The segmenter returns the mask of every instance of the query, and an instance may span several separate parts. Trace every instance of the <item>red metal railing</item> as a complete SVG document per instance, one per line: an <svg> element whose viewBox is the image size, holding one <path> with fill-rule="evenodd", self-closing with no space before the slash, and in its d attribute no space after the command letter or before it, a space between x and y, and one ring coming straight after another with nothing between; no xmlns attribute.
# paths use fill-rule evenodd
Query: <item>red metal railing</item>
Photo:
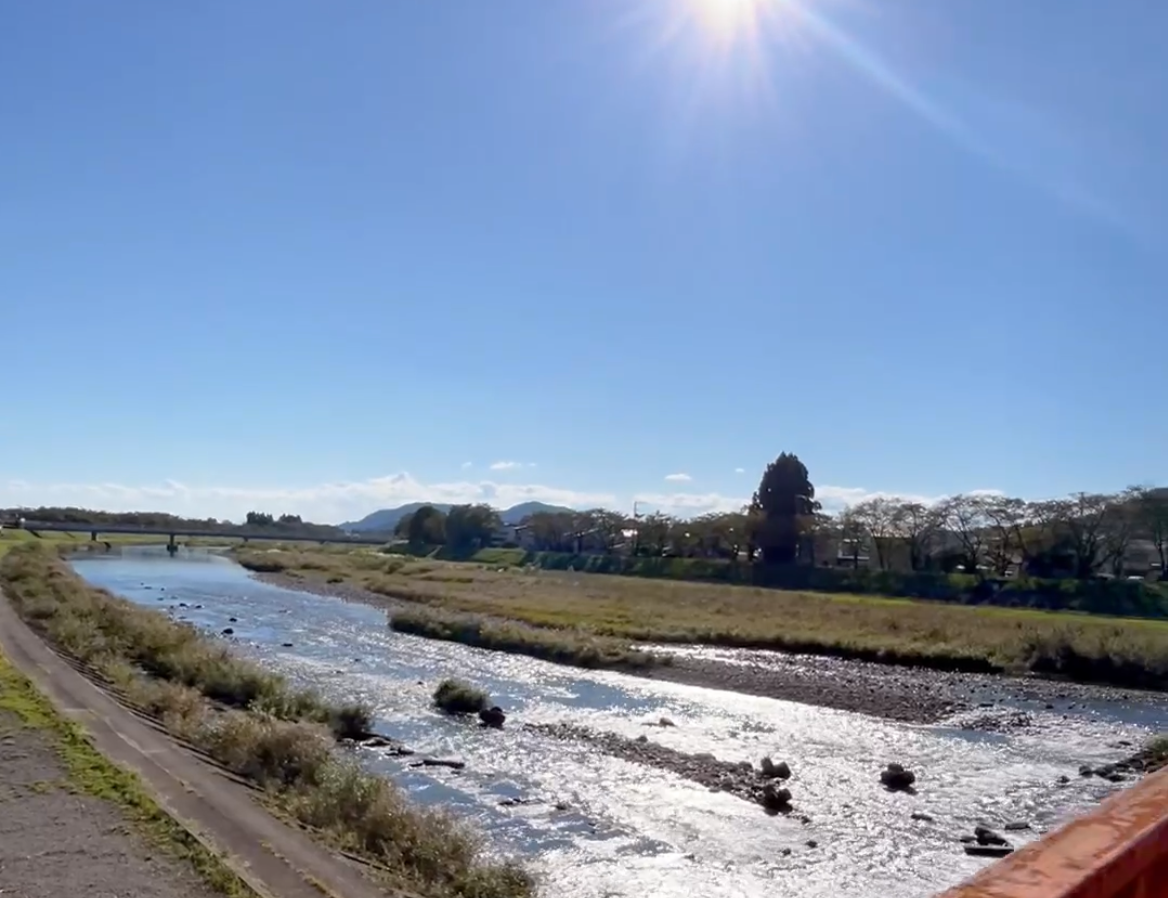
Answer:
<svg viewBox="0 0 1168 898"><path fill-rule="evenodd" d="M947 892L939 898L1161 898L1168 895L1168 768L1149 776L1136 785L1108 799L1096 809L996 863L965 884Z"/></svg>

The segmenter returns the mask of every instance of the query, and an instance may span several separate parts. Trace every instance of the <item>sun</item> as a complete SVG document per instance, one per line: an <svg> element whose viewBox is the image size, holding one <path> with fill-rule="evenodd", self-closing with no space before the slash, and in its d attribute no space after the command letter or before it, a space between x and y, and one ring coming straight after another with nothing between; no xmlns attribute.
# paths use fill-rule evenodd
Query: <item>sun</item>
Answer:
<svg viewBox="0 0 1168 898"><path fill-rule="evenodd" d="M721 37L731 38L745 31L753 31L757 26L760 13L764 4L768 4L771 0L690 0L706 27Z"/></svg>

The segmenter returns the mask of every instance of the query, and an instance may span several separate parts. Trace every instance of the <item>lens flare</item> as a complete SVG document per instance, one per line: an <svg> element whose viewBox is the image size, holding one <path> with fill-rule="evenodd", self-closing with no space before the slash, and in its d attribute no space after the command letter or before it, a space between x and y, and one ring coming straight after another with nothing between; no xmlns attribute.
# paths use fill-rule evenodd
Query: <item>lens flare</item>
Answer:
<svg viewBox="0 0 1168 898"><path fill-rule="evenodd" d="M771 0L689 0L695 7L694 11L711 34L721 39L731 40L753 32L757 29L761 7L771 4Z"/></svg>

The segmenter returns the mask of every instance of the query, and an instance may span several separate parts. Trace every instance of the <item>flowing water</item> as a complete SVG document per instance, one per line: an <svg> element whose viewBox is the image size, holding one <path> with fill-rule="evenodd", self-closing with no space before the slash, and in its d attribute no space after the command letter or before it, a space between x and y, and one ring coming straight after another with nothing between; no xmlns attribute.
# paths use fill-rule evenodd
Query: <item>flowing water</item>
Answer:
<svg viewBox="0 0 1168 898"><path fill-rule="evenodd" d="M1077 777L1079 764L1113 762L1131 753L1117 741L1138 743L1168 722L1161 703L1094 704L1065 720L1062 713L1035 712L1033 725L1010 735L969 732L953 726L916 726L772 699L654 681L608 672L591 672L390 632L383 610L265 585L225 558L207 554L138 550L74 561L76 570L94 584L217 633L230 625L237 650L332 697L364 699L376 708L377 728L427 755L464 759L466 770L416 769L369 749L360 752L373 768L393 777L420 802L445 805L475 822L502 852L526 856L544 878L546 895L573 898L616 896L805 896L919 898L960 882L987 862L965 856L956 838L980 822L998 826L1014 820L1029 821L1035 832L1011 834L1016 845L1091 805L1116 787L1099 779ZM795 814L770 817L755 805L655 769L611 758L586 745L553 741L516 724L567 721L636 738L639 734L681 750L755 762L766 753L791 764ZM428 702L435 683L453 674L486 688L511 717L507 730L491 731L435 713ZM888 793L878 785L878 772L893 759L918 772L918 795ZM645 728L663 716L677 723L673 728ZM912 812L927 812L935 823L912 820ZM501 806L509 798L530 799L531 803Z"/></svg>

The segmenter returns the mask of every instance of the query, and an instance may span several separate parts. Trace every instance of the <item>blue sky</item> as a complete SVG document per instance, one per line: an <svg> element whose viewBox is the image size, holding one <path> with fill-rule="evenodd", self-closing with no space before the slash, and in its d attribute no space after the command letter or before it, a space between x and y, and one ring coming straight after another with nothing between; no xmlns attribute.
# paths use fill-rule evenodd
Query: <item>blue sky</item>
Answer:
<svg viewBox="0 0 1168 898"><path fill-rule="evenodd" d="M764 464L782 450L798 452L830 504L881 492L930 497L980 488L1038 497L1168 480L1165 335L1168 322L1168 76L1162 54L1168 5L1150 0L567 0L494 3L282 0L195 3L53 1L6 4L0 14L0 314L6 385L0 403L0 504L72 503L237 517L253 507L335 521L416 498L627 505L637 496L682 513L732 505L748 497Z"/></svg>

